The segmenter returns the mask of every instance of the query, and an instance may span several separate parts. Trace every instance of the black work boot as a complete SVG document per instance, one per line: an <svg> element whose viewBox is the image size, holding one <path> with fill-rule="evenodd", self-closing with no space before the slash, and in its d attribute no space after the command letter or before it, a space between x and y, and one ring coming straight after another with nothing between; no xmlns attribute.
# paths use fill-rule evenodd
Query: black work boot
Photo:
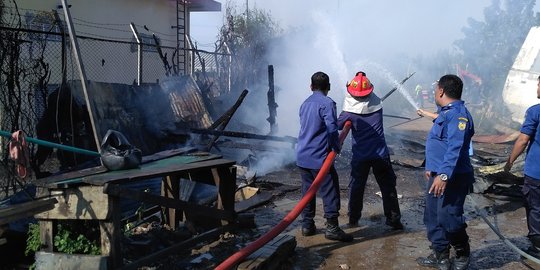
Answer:
<svg viewBox="0 0 540 270"><path fill-rule="evenodd" d="M436 268L440 270L449 270L451 265L450 262L449 256L450 252L449 248L448 248L441 252L432 251L434 252L427 257L420 257L416 259L416 260L419 265L434 268Z"/></svg>
<svg viewBox="0 0 540 270"><path fill-rule="evenodd" d="M540 237L538 236L529 236L529 239L531 243L531 246L525 252L532 256L538 258L540 258Z"/></svg>
<svg viewBox="0 0 540 270"><path fill-rule="evenodd" d="M452 269L455 270L461 270L468 269L468 268L470 261L470 246L468 242L464 243L466 244L459 245L455 245L454 247L456 254L456 256L453 261L452 265Z"/></svg>
<svg viewBox="0 0 540 270"><path fill-rule="evenodd" d="M303 225L301 231L302 235L305 236L311 236L316 234L316 228L314 224L309 224L311 225Z"/></svg>
<svg viewBox="0 0 540 270"><path fill-rule="evenodd" d="M331 219L327 219L326 226L325 237L326 239L340 241L345 242L349 242L353 240L353 236L344 232L339 226L337 218L329 218Z"/></svg>
<svg viewBox="0 0 540 270"><path fill-rule="evenodd" d="M394 230L403 230L404 228L404 227L400 220L394 220L394 221L387 219L386 221L386 225L390 226Z"/></svg>
<svg viewBox="0 0 540 270"><path fill-rule="evenodd" d="M358 227L359 223L359 218L349 216L348 226L352 228L354 227Z"/></svg>

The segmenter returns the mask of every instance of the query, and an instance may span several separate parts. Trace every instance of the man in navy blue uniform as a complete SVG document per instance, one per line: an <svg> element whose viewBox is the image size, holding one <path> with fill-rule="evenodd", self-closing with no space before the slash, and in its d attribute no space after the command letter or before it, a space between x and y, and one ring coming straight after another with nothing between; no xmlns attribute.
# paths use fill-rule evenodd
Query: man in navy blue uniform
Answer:
<svg viewBox="0 0 540 270"><path fill-rule="evenodd" d="M525 199L525 204L527 219L528 231L528 236L532 245L528 251L535 256L540 257L540 161L540 134L539 130L540 126L540 104L536 104L528 108L525 115L525 119L520 130L521 133L515 143L512 151L505 166L505 171L509 172L515 161L524 151L528 145L525 161L524 174L524 183L522 189ZM537 98L540 98L540 77L539 75L537 87Z"/></svg>
<svg viewBox="0 0 540 270"><path fill-rule="evenodd" d="M420 265L443 269L468 269L470 252L469 239L466 230L467 225L463 216L464 201L467 195L472 189L474 178L473 168L469 156L469 147L471 139L474 134L474 126L472 118L461 99L463 84L462 80L456 75L444 75L438 81L435 92L435 104L441 107L428 136L426 144L426 158L425 175L427 182L426 191L424 220L427 230L427 236L433 251L428 257L421 257L416 260ZM454 247L456 256L451 263L449 256L450 247Z"/></svg>
<svg viewBox="0 0 540 270"><path fill-rule="evenodd" d="M300 108L299 114L300 118L300 129L297 146L297 165L301 171L302 185L302 195L304 196L319 172L330 150L340 153L340 148L336 112L336 104L331 98L327 97L330 88L330 84L328 75L322 72L315 72L311 78L311 85L312 95L307 98L303 103ZM345 233L339 226L338 219L340 207L339 181L337 173L333 164L328 175L326 175L320 186L319 193L322 197L324 210L324 218L326 218L326 227L325 236L327 239L347 242L353 240L352 235ZM304 209L302 213L302 235L309 236L316 234L316 229L314 221L316 202L314 197Z"/></svg>
<svg viewBox="0 0 540 270"><path fill-rule="evenodd" d="M385 140L383 126L383 112L381 99L373 91L374 87L369 80L364 72L357 72L355 76L347 86L347 90L342 111L338 119L338 125L341 130L347 120L352 122L352 151L351 170L349 188L349 203L348 208L349 226L357 226L362 213L364 192L370 169L373 169L373 173L382 194L384 215L386 216L386 224L395 229L404 229L400 220L401 216L396 189L396 176L392 167L388 148Z"/></svg>

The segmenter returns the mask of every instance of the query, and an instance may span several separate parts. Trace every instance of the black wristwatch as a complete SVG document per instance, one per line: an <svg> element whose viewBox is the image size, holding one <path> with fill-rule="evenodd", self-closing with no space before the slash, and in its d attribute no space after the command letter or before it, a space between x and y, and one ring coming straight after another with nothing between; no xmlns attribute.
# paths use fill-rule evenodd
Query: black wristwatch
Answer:
<svg viewBox="0 0 540 270"><path fill-rule="evenodd" d="M445 182L448 180L448 176L445 174L439 174L440 179Z"/></svg>

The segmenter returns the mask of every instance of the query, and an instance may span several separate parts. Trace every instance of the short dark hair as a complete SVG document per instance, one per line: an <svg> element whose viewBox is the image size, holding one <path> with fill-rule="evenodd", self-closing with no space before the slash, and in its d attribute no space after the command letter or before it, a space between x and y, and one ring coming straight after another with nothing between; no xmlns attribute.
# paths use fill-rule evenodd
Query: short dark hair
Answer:
<svg viewBox="0 0 540 270"><path fill-rule="evenodd" d="M456 75L452 74L448 74L441 77L438 82L439 87L443 89L446 96L447 96L454 99L461 99L463 88L463 81Z"/></svg>
<svg viewBox="0 0 540 270"><path fill-rule="evenodd" d="M311 84L313 89L322 90L329 90L330 87L329 76L323 72L319 72L321 71L314 73L311 78Z"/></svg>

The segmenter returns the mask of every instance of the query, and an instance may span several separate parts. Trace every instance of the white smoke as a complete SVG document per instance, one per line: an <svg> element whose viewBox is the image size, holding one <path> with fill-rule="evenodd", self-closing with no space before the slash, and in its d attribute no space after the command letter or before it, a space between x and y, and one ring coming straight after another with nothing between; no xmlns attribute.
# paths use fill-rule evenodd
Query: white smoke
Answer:
<svg viewBox="0 0 540 270"><path fill-rule="evenodd" d="M393 1L388 0L376 1L362 0L358 1L288 0L233 0L238 7L245 7L247 1L250 7L268 11L272 17L285 31L282 43L274 47L270 64L274 66L274 75L276 90L278 135L298 136L299 127L299 106L310 94L310 77L314 72L323 71L329 75L332 86L329 96L336 101L339 114L346 89L345 84L358 71L365 71L376 87L375 91L381 97L413 71L417 73L385 102L385 109L396 107L415 115L416 105L411 96L416 83L431 83L443 74L431 75L423 78L411 66L411 59L420 56L428 59L441 50L453 51L452 42L463 37L461 29L467 25L467 19L471 17L481 21L483 9L490 4L492 0L458 0L451 2L425 0ZM268 116L268 109L258 106L250 109L250 116L262 123ZM405 99L411 106L392 106L397 99L401 104ZM205 14L205 24L209 24L207 14ZM196 27L196 23L192 21L192 31ZM265 83L267 78L261 78L261 83ZM252 97L248 95L247 99L267 97ZM222 0L223 7L227 4Z"/></svg>

